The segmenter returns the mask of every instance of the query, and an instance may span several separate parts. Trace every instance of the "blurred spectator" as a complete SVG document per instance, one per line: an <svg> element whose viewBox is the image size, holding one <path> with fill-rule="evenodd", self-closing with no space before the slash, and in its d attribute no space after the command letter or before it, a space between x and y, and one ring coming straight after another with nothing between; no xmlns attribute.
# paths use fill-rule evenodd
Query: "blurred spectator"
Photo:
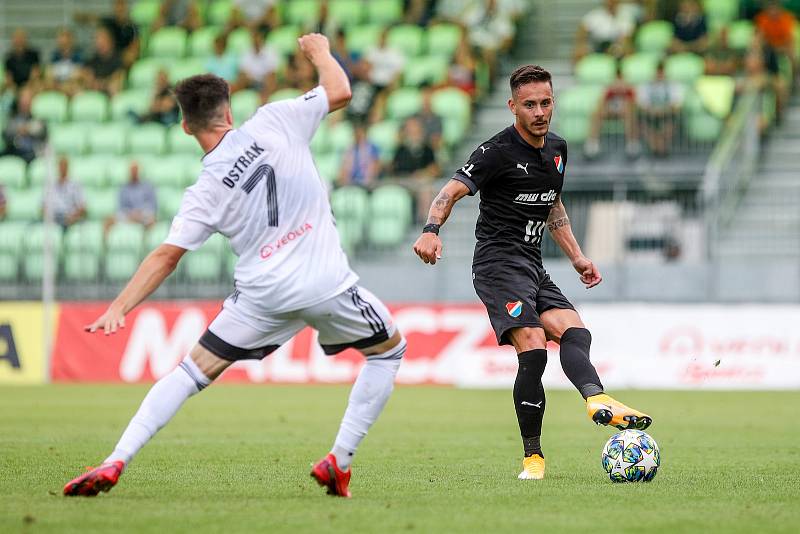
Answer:
<svg viewBox="0 0 800 534"><path fill-rule="evenodd" d="M280 25L279 15L276 4L277 0L234 0L234 6L228 26L231 29L242 26L255 27L272 30Z"/></svg>
<svg viewBox="0 0 800 534"><path fill-rule="evenodd" d="M117 214L106 219L104 226L106 233L116 222L128 222L141 224L147 229L155 223L157 210L157 201L155 189L150 183L140 179L139 172L139 166L135 161L130 164L129 181L119 190L118 199L118 209Z"/></svg>
<svg viewBox="0 0 800 534"><path fill-rule="evenodd" d="M400 144L390 166L389 173L393 176L419 178L425 179L436 177L440 173L433 148L426 140L423 125L417 117L409 117L405 122Z"/></svg>
<svg viewBox="0 0 800 534"><path fill-rule="evenodd" d="M620 5L619 0L605 0L604 4L592 10L584 16L578 29L576 40L575 55L576 60L590 53L608 53L618 57L623 57L630 47L630 42L636 26L635 14L632 9L627 9Z"/></svg>
<svg viewBox="0 0 800 534"><path fill-rule="evenodd" d="M108 29L101 27L95 32L95 52L86 62L84 70L85 88L105 92L111 95L115 94L121 90L124 79L124 67L121 58L114 47L113 38Z"/></svg>
<svg viewBox="0 0 800 534"><path fill-rule="evenodd" d="M162 0L159 14L152 26L153 32L164 26L179 26L191 32L201 27L203 23L198 4L196 0Z"/></svg>
<svg viewBox="0 0 800 534"><path fill-rule="evenodd" d="M295 52L289 59L285 75L285 83L290 87L298 89L304 93L314 88L317 84L317 76L316 71L312 63L308 60L303 52L298 47Z"/></svg>
<svg viewBox="0 0 800 534"><path fill-rule="evenodd" d="M600 150L600 144L599 139L603 124L608 119L623 119L626 144L626 154L630 157L635 157L639 154L640 146L636 124L635 90L633 86L623 79L621 68L618 66L616 79L608 86L591 119L589 136L584 147L586 157L591 158L598 157Z"/></svg>
<svg viewBox="0 0 800 534"><path fill-rule="evenodd" d="M127 0L115 0L112 14L100 17L94 13L88 12L76 13L75 18L78 22L94 24L107 29L111 34L116 52L121 58L126 68L131 66L138 57L140 45L139 32L137 25L130 19L129 6Z"/></svg>
<svg viewBox="0 0 800 534"><path fill-rule="evenodd" d="M388 29L384 29L380 36L378 45L368 50L364 57L364 59L369 66L369 80L378 90L382 90L392 85L400 78L405 62L405 57L402 53L391 47L387 43Z"/></svg>
<svg viewBox="0 0 800 534"><path fill-rule="evenodd" d="M404 22L410 24L414 24L425 27L434 17L436 13L436 1L426 0L405 0L403 12L404 14Z"/></svg>
<svg viewBox="0 0 800 534"><path fill-rule="evenodd" d="M708 31L706 18L701 5L699 4L698 0L681 0L678 11L673 20L674 30L674 37L672 48L673 52L691 52L702 54L705 52L707 45L707 35Z"/></svg>
<svg viewBox="0 0 800 534"><path fill-rule="evenodd" d="M429 87L422 87L422 108L414 117L418 119L423 128L426 143L430 144L437 154L441 147L442 141L443 125L441 117L434 113L432 107L432 102L433 90Z"/></svg>
<svg viewBox="0 0 800 534"><path fill-rule="evenodd" d="M763 42L767 69L775 75L779 70L779 55L786 55L792 62L792 71L796 73L797 63L797 57L794 45L794 36L797 25L797 21L791 12L783 8L779 0L767 0L764 9L757 14L754 21L760 38Z"/></svg>
<svg viewBox="0 0 800 534"><path fill-rule="evenodd" d="M705 54L705 73L709 75L724 75L731 76L735 75L738 69L739 61L739 55L737 51L730 47L728 39L728 27L721 27Z"/></svg>
<svg viewBox="0 0 800 534"><path fill-rule="evenodd" d="M45 88L60 91L73 96L79 89L79 82L83 61L82 53L75 48L73 31L63 27L58 33L56 39L57 47L51 54L50 64L46 67L45 82Z"/></svg>
<svg viewBox="0 0 800 534"><path fill-rule="evenodd" d="M334 57L339 63L345 71L352 83L353 77L354 79L353 70L355 65L359 59L359 55L350 51L347 47L346 40L346 35L344 30L340 29L336 31L335 35L330 44L331 52Z"/></svg>
<svg viewBox="0 0 800 534"><path fill-rule="evenodd" d="M2 221L6 218L7 206L7 200L5 194L5 189L3 184L0 184L0 221Z"/></svg>
<svg viewBox="0 0 800 534"><path fill-rule="evenodd" d="M448 70L448 85L456 87L464 91L474 98L477 90L476 81L476 72L477 62L472 53L467 36L464 35L458 45L452 62Z"/></svg>
<svg viewBox="0 0 800 534"><path fill-rule="evenodd" d="M49 187L46 193L43 206L44 210L52 216L53 220L65 230L73 224L85 218L86 212L83 190L80 184L71 180L68 174L68 160L62 156L58 163L58 181Z"/></svg>
<svg viewBox="0 0 800 534"><path fill-rule="evenodd" d="M376 180L380 171L380 152L378 146L367 139L367 126L363 123L356 123L354 128L355 138L353 146L345 153L339 175L339 185L358 185L366 187L370 187Z"/></svg>
<svg viewBox="0 0 800 534"><path fill-rule="evenodd" d="M503 13L498 9L497 0L487 0L479 4L466 21L470 42L474 46L480 51L484 59L488 64L492 73L494 73L497 55L510 47L514 33L514 27L509 16Z"/></svg>
<svg viewBox="0 0 800 534"><path fill-rule="evenodd" d="M162 69L158 72L154 89L152 102L147 113L136 118L140 122L157 122L167 126L177 123L179 119L179 109L169 81L167 71Z"/></svg>
<svg viewBox="0 0 800 534"><path fill-rule="evenodd" d="M34 92L29 88L24 88L19 92L14 111L8 121L3 132L3 138L6 146L5 154L19 156L29 163L34 159L45 143L47 132L46 124L43 120L32 118L31 107Z"/></svg>
<svg viewBox="0 0 800 534"><path fill-rule="evenodd" d="M381 91L369 80L370 65L364 61L354 64L352 73L354 77L351 83L351 100L345 111L348 119L355 122L373 122L381 118L386 98L386 93Z"/></svg>
<svg viewBox="0 0 800 534"><path fill-rule="evenodd" d="M236 57L231 54L226 52L227 44L227 37L224 35L220 35L215 38L213 48L213 54L206 59L205 64L206 71L221 77L229 82L235 81L238 74L238 65Z"/></svg>
<svg viewBox="0 0 800 534"><path fill-rule="evenodd" d="M21 28L17 28L13 33L11 41L11 49L6 56L4 63L4 68L7 80L6 81L12 88L15 91L29 83L35 86L39 79L40 75L40 55L38 51L28 45L26 31Z"/></svg>
<svg viewBox="0 0 800 534"><path fill-rule="evenodd" d="M246 88L251 88L263 91L270 95L277 86L276 72L280 64L280 56L272 47L266 44L266 35L263 29L255 28L251 30L252 46L242 57L239 64L239 76L235 85L237 89Z"/></svg>
<svg viewBox="0 0 800 534"><path fill-rule="evenodd" d="M751 91L766 91L775 96L775 121L779 124L782 120L783 108L788 97L788 84L779 76L768 71L765 64L764 55L761 49L757 47L748 51L744 59L744 69L737 77L736 93L741 94ZM759 132L763 132L769 127L771 119L768 113L761 113L758 126Z"/></svg>
<svg viewBox="0 0 800 534"><path fill-rule="evenodd" d="M672 143L673 134L680 115L681 106L683 101L683 88L680 83L668 81L665 77L663 63L659 63L655 79L640 86L637 91L637 102L643 125L645 142L652 153L659 157L667 156Z"/></svg>

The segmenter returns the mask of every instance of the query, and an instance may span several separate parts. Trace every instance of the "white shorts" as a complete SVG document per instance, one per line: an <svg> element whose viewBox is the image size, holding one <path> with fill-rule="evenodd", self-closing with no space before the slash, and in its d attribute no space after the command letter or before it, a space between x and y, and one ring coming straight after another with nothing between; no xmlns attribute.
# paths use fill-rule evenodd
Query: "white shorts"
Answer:
<svg viewBox="0 0 800 534"><path fill-rule="evenodd" d="M248 311L238 300L236 291L226 300L221 311L211 323L199 341L202 346L219 357L231 361L247 359L262 359L290 339L307 325L319 331L318 341L327 355L335 354L349 348L364 349L385 341L394 335L396 329L388 309L377 297L367 290L358 286L354 286L340 294L313 306L295 311L263 316Z"/></svg>

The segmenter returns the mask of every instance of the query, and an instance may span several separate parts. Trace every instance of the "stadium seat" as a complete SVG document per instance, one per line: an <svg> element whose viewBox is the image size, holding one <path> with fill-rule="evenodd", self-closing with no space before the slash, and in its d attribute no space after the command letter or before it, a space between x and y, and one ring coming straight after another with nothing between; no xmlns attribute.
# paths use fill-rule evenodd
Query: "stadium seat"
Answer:
<svg viewBox="0 0 800 534"><path fill-rule="evenodd" d="M250 31L246 28L239 28L232 31L228 36L226 52L240 58L252 48L252 37Z"/></svg>
<svg viewBox="0 0 800 534"><path fill-rule="evenodd" d="M235 124L239 125L252 116L260 105L260 96L255 90L242 90L235 93L231 96L231 108Z"/></svg>
<svg viewBox="0 0 800 534"><path fill-rule="evenodd" d="M151 35L148 42L148 55L154 57L162 59L171 58L181 58L186 55L187 41L187 33L184 28L174 27L162 27Z"/></svg>
<svg viewBox="0 0 800 534"><path fill-rule="evenodd" d="M146 254L158 247L166 238L169 232L171 223L166 221L158 222L145 232L144 243L144 248Z"/></svg>
<svg viewBox="0 0 800 534"><path fill-rule="evenodd" d="M137 223L117 222L109 231L106 240L106 247L109 254L114 254L120 252L129 252L141 255L142 249L144 242L144 227Z"/></svg>
<svg viewBox="0 0 800 534"><path fill-rule="evenodd" d="M207 21L210 25L217 26L225 26L229 21L231 17L233 9L233 3L229 0L215 0L209 7L206 14Z"/></svg>
<svg viewBox="0 0 800 534"><path fill-rule="evenodd" d="M84 91L73 96L70 102L70 116L72 121L95 122L104 122L108 117L109 101L108 96L101 92L97 91Z"/></svg>
<svg viewBox="0 0 800 534"><path fill-rule="evenodd" d="M740 0L703 0L703 6L708 22L709 29L713 32L733 21L739 14Z"/></svg>
<svg viewBox="0 0 800 534"><path fill-rule="evenodd" d="M48 177L46 172L51 171L54 182L56 177L56 166L54 161L50 163L49 168L47 158L35 158L28 166L27 171L27 181L29 185L41 186L45 183Z"/></svg>
<svg viewBox="0 0 800 534"><path fill-rule="evenodd" d="M64 235L64 247L66 252L86 252L98 255L102 253L104 246L103 223L99 221L83 221L68 228Z"/></svg>
<svg viewBox="0 0 800 534"><path fill-rule="evenodd" d="M196 58L204 58L213 55L214 47L214 41L220 33L220 28L212 26L205 26L197 29L190 34L188 46L189 55Z"/></svg>
<svg viewBox="0 0 800 534"><path fill-rule="evenodd" d="M689 85L693 84L705 72L705 63L702 57L696 54L690 53L680 53L668 56L665 61L664 66L665 77L669 80L683 83Z"/></svg>
<svg viewBox="0 0 800 534"><path fill-rule="evenodd" d="M330 145L332 150L341 153L345 151L352 146L354 139L354 132L352 124L347 121L341 121L334 125L330 130Z"/></svg>
<svg viewBox="0 0 800 534"><path fill-rule="evenodd" d="M22 277L29 282L39 283L43 279L44 269L44 256L40 253L31 253L22 257Z"/></svg>
<svg viewBox="0 0 800 534"><path fill-rule="evenodd" d="M286 4L284 14L287 23L299 26L304 30L308 30L316 27L319 20L320 12L320 3L315 0L294 0Z"/></svg>
<svg viewBox="0 0 800 534"><path fill-rule="evenodd" d="M159 58L151 57L137 60L131 67L129 72L128 79L129 88L134 89L144 89L150 91L154 85L159 71L164 67L164 62Z"/></svg>
<svg viewBox="0 0 800 534"><path fill-rule="evenodd" d="M112 187L118 187L123 185L129 181L130 175L130 166L131 158L116 156L110 156L99 155L96 157L104 159L103 167L104 167L107 184Z"/></svg>
<svg viewBox="0 0 800 534"><path fill-rule="evenodd" d="M713 143L718 139L722 131L723 121L707 112L692 113L688 118L688 137L694 141L708 143Z"/></svg>
<svg viewBox="0 0 800 534"><path fill-rule="evenodd" d="M449 61L445 56L437 55L430 55L413 58L409 58L404 65L403 74L403 84L407 86L417 87L425 84L434 85L438 85L446 81L449 67Z"/></svg>
<svg viewBox="0 0 800 534"><path fill-rule="evenodd" d="M111 100L111 118L115 121L131 120L130 113L137 115L143 115L148 111L152 98L151 91L146 89L128 89L113 96Z"/></svg>
<svg viewBox="0 0 800 534"><path fill-rule="evenodd" d="M19 267L19 257L14 255L0 252L0 281L5 282L13 282L17 280Z"/></svg>
<svg viewBox="0 0 800 534"><path fill-rule="evenodd" d="M657 55L646 53L635 53L626 57L621 60L621 65L623 77L627 82L636 85L652 81L655 77L659 59Z"/></svg>
<svg viewBox="0 0 800 534"><path fill-rule="evenodd" d="M311 140L310 147L313 155L316 156L328 153L331 149L330 140L330 128L327 121L323 120L320 124Z"/></svg>
<svg viewBox="0 0 800 534"><path fill-rule="evenodd" d="M367 3L367 18L370 23L385 26L401 22L403 18L403 0L371 0Z"/></svg>
<svg viewBox="0 0 800 534"><path fill-rule="evenodd" d="M20 255L25 238L27 223L19 221L11 221L9 222L0 222L0 254L6 254L16 257Z"/></svg>
<svg viewBox="0 0 800 534"><path fill-rule="evenodd" d="M84 192L88 219L98 221L103 220L110 216L115 214L117 210L118 198L118 193L116 188L104 188L106 189L86 190Z"/></svg>
<svg viewBox="0 0 800 534"><path fill-rule="evenodd" d="M60 92L52 91L44 91L39 93L33 98L31 112L35 118L51 122L64 122L67 118L68 104L68 100L66 95Z"/></svg>
<svg viewBox="0 0 800 534"><path fill-rule="evenodd" d="M231 250L224 258L223 275L232 278L235 271L235 267L237 263L239 258Z"/></svg>
<svg viewBox="0 0 800 534"><path fill-rule="evenodd" d="M100 266L101 258L99 254L91 252L66 252L64 259L64 275L66 279L75 282L92 282L98 280L100 272Z"/></svg>
<svg viewBox="0 0 800 534"><path fill-rule="evenodd" d="M55 224L48 224L40 222L36 222L26 227L23 251L26 255L33 254L43 254L47 245L53 254L58 255L62 249L63 239L63 235L62 228Z"/></svg>
<svg viewBox="0 0 800 534"><path fill-rule="evenodd" d="M88 133L89 141L89 148L91 153L114 154L118 155L125 152L127 144L128 125L124 123L108 123L97 125L91 128Z"/></svg>
<svg viewBox="0 0 800 534"><path fill-rule="evenodd" d="M360 0L331 0L328 5L328 11L326 23L331 22L338 28L345 28L352 25L360 24L366 15L364 2Z"/></svg>
<svg viewBox="0 0 800 534"><path fill-rule="evenodd" d="M736 88L736 82L732 77L721 75L719 76L702 76L697 79L694 86L698 99L709 112L716 117L722 119L726 118L732 111Z"/></svg>
<svg viewBox="0 0 800 534"><path fill-rule="evenodd" d="M286 88L277 91L272 94L268 97L268 102L274 102L282 100L286 100L295 98L303 94L300 90L293 88Z"/></svg>
<svg viewBox="0 0 800 534"><path fill-rule="evenodd" d="M69 159L69 176L77 182L83 185L85 189L89 188L93 189L105 187L107 182L106 177L105 166L107 161L107 157L95 157L74 156Z"/></svg>
<svg viewBox="0 0 800 534"><path fill-rule="evenodd" d="M111 254L107 254L105 258L105 268L104 270L106 279L112 282L123 282L129 280L140 264L140 256L131 252L118 252Z"/></svg>
<svg viewBox="0 0 800 534"><path fill-rule="evenodd" d="M728 26L728 43L730 47L738 51L745 51L752 45L755 32L754 24L748 20L737 20Z"/></svg>
<svg viewBox="0 0 800 534"><path fill-rule="evenodd" d="M296 50L298 46L297 39L300 34L299 28L295 26L281 26L271 31L267 37L266 42L279 53L285 56L293 54Z"/></svg>
<svg viewBox="0 0 800 534"><path fill-rule="evenodd" d="M575 67L575 74L578 81L584 84L592 84L605 85L613 82L616 77L616 59L612 56L608 54L588 54L579 60Z"/></svg>
<svg viewBox="0 0 800 534"><path fill-rule="evenodd" d="M151 122L133 127L129 130L128 139L128 147L130 152L134 154L160 154L164 153L166 146L166 128L160 123Z"/></svg>
<svg viewBox="0 0 800 534"><path fill-rule="evenodd" d="M10 155L8 156L0 156L0 183L7 187L20 188L25 186L26 166L26 161L19 157Z"/></svg>
<svg viewBox="0 0 800 534"><path fill-rule="evenodd" d="M201 160L194 156L181 155L177 156L182 160L181 167L183 171L183 186L185 187L194 184L197 180L203 168L203 164Z"/></svg>
<svg viewBox="0 0 800 534"><path fill-rule="evenodd" d="M204 251L202 248L200 250L189 252L184 262L182 262L183 271L187 280L194 283L207 282L207 283L214 282L220 279L221 268L222 264L222 255Z"/></svg>
<svg viewBox="0 0 800 534"><path fill-rule="evenodd" d="M403 187L396 185L384 185L374 190L370 198L370 223L368 227L368 236L370 243L384 247L396 246L402 242L412 221L413 215L411 194Z"/></svg>
<svg viewBox="0 0 800 534"><path fill-rule="evenodd" d="M367 191L361 187L353 186L346 186L334 190L331 194L331 204L340 234L343 247L350 251L362 241L364 228L369 212L369 201Z"/></svg>
<svg viewBox="0 0 800 534"><path fill-rule="evenodd" d="M375 46L378 42L383 28L378 25L361 25L351 27L346 30L346 45L348 50L352 53L362 55L369 49Z"/></svg>
<svg viewBox="0 0 800 534"><path fill-rule="evenodd" d="M411 24L403 24L392 27L389 31L387 37L387 45L403 53L407 57L411 57L420 55L424 47L424 30L419 26Z"/></svg>
<svg viewBox="0 0 800 534"><path fill-rule="evenodd" d="M472 101L468 94L455 87L440 89L434 92L431 98L432 111L444 119L451 118L457 118L467 124L471 120Z"/></svg>
<svg viewBox="0 0 800 534"><path fill-rule="evenodd" d="M658 54L663 54L671 45L674 34L674 28L671 22L660 20L654 20L643 24L637 32L635 37L636 49L641 52L646 52Z"/></svg>
<svg viewBox="0 0 800 534"><path fill-rule="evenodd" d="M342 158L340 154L336 152L331 152L321 155L315 156L315 165L324 183L330 186L338 179Z"/></svg>
<svg viewBox="0 0 800 534"><path fill-rule="evenodd" d="M32 186L26 189L6 189L7 204L6 209L6 217L8 221L28 221L28 222L41 220L42 214L43 192L42 188L37 186Z"/></svg>
<svg viewBox="0 0 800 534"><path fill-rule="evenodd" d="M400 88L392 91L387 100L387 116L392 119L400 120L419 112L422 106L422 97L420 91L416 88L409 88Z"/></svg>
<svg viewBox="0 0 800 534"><path fill-rule="evenodd" d="M180 207L184 192L183 189L162 187L162 188L157 189L157 195L159 218L166 221L171 221L178 212Z"/></svg>
<svg viewBox="0 0 800 534"><path fill-rule="evenodd" d="M50 126L48 133L48 138L53 149L57 154L78 155L83 154L86 150L88 146L88 132L90 128L87 125L78 123L55 123Z"/></svg>
<svg viewBox="0 0 800 534"><path fill-rule="evenodd" d="M157 164L148 166L145 173L146 179L152 183L156 188L165 187L171 187L178 188L183 187L185 180L184 181L185 170L184 172L185 155L173 155L159 158ZM194 158L192 155L187 157Z"/></svg>
<svg viewBox="0 0 800 534"><path fill-rule="evenodd" d="M399 143L399 124L395 121L387 120L371 125L368 131L368 139L379 147L381 160L385 162L391 161L394 156L396 150Z"/></svg>
<svg viewBox="0 0 800 534"><path fill-rule="evenodd" d="M130 18L139 26L145 28L151 26L158 16L160 9L161 0L139 0L134 3L130 10Z"/></svg>
<svg viewBox="0 0 800 534"><path fill-rule="evenodd" d="M576 85L562 91L557 97L558 115L589 115L594 112L604 92L604 88L596 85Z"/></svg>
<svg viewBox="0 0 800 534"><path fill-rule="evenodd" d="M462 38L462 30L458 25L450 23L445 22L438 23L429 27L426 34L428 54L445 56L449 58L453 56Z"/></svg>
<svg viewBox="0 0 800 534"><path fill-rule="evenodd" d="M175 84L182 80L195 75L206 73L205 62L199 58L188 58L186 59L177 60L170 66L169 73L169 77L170 83Z"/></svg>
<svg viewBox="0 0 800 534"><path fill-rule="evenodd" d="M167 131L167 138L170 152L174 154L188 154L201 156L203 153L202 149L194 138L184 132L181 124L176 124L169 127Z"/></svg>

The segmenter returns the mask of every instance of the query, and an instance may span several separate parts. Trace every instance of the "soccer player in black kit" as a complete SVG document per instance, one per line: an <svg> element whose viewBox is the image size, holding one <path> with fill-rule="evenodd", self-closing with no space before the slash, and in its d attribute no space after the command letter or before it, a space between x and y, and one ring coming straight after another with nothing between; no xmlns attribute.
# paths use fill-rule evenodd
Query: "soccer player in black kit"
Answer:
<svg viewBox="0 0 800 534"><path fill-rule="evenodd" d="M544 270L541 255L541 242L545 227L568 258L588 289L603 281L599 270L582 252L573 234L561 197L567 157L567 142L548 130L555 104L550 73L540 66L527 65L517 69L510 77L511 96L507 105L516 118L513 124L480 145L465 164L442 189L431 206L427 223L413 249L425 263L434 264L441 258L442 246L438 233L458 199L480 192L480 212L476 225L476 244L473 261L473 282L476 292L486 308L499 344L512 344L517 351L519 364L513 395L524 451L523 468L519 479L543 479L545 466L540 440L545 404L545 395L541 380L547 361L546 341L553 340L560 343L560 361L565 374L585 399L588 416L598 424L645 430L653 420L647 415L624 405L605 394L597 373L589 358L591 336L572 305Z"/></svg>

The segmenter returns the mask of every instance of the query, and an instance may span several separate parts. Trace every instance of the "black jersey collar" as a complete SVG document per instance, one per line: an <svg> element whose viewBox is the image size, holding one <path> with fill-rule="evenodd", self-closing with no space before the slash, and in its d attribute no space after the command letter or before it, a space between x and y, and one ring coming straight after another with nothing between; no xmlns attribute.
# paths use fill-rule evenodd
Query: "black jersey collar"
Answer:
<svg viewBox="0 0 800 534"><path fill-rule="evenodd" d="M537 152L541 152L546 146L547 135L545 137L545 142L542 148L538 148L533 146L526 141L517 130L513 123L509 128L512 138L519 144L529 150Z"/></svg>

